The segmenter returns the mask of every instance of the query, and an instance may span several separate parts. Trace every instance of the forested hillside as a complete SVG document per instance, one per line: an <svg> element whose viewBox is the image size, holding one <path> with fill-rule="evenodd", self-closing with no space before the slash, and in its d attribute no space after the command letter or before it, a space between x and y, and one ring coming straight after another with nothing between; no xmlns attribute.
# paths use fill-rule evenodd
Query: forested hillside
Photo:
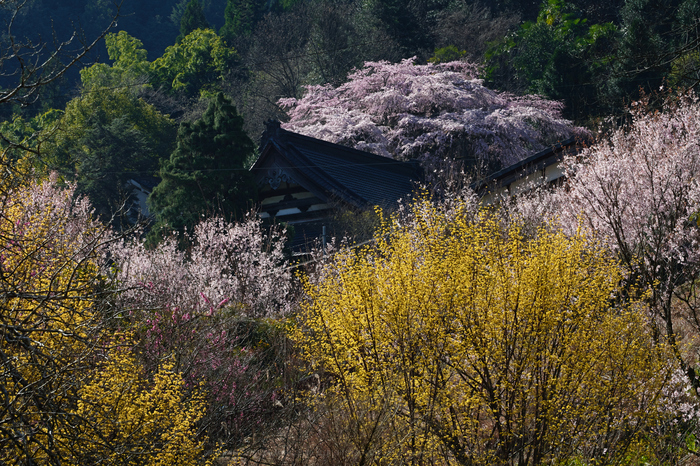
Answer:
<svg viewBox="0 0 700 466"><path fill-rule="evenodd" d="M256 142L267 118L293 119L294 128L300 129L300 110L312 98L327 112L336 104L324 104L320 86L338 89L347 109L360 108L365 95L356 69L371 74L383 65L409 59L416 68L462 60L465 79L494 93L487 104L482 90L461 88L449 97L433 83L434 102L415 102L416 110L407 110L424 122L401 120L393 137L404 140L396 155L388 153L356 114L344 126L345 135L330 138L337 141L358 139L348 133L366 134L352 145L375 148L376 153L406 157L406 147L412 146L410 159L441 150L447 158L465 161L481 175L543 147L511 116L512 128L499 126L498 114L451 118L448 123L470 127L469 118L475 118L479 143L460 136L438 143L410 145L422 133L456 134L442 119L464 109L460 95L471 95L491 110L525 95L537 95L520 101L522 119L528 120L527 112L549 110L548 120L567 118L575 123L571 130L554 129L549 138L566 137L580 124L592 130L608 118L623 118L627 104L663 87L694 88L698 66L694 21L697 5L691 1L666 4L634 0L610 2L603 7L597 2L571 1L472 3L465 0L419 1L231 1L85 2L59 3L35 0L21 3L9 2L2 9L2 21L8 26L5 39L24 46L25 61L40 63L65 40L74 39L42 68L47 72L72 58L71 52L109 28L108 35L58 78L43 84L24 106L4 105L4 131L10 141L41 148L40 171L57 173L78 183L78 192L87 194L104 219L122 201L124 181L135 176L153 176L174 150L177 127L200 119L212 96L222 92L236 108L248 138ZM4 61L3 86L10 90L17 80L18 59ZM527 142L520 151L508 142L516 133ZM429 98L415 91L404 99ZM250 163L251 152L234 164ZM389 129L395 123L373 122ZM501 153L519 154L497 160ZM253 194L240 194L251 204ZM122 170L110 169L117 159ZM484 160L482 144L491 157Z"/></svg>
<svg viewBox="0 0 700 466"><path fill-rule="evenodd" d="M700 80L700 0L570 0L473 2L466 0L9 0L0 2L0 401L0 464L461 465L697 464L700 432L700 253L700 101L693 91ZM264 121L279 118L284 129L421 166L424 184L393 210L339 210L336 221L363 225L298 257L287 245L293 226L264 222L256 213L258 189L250 172ZM469 183L571 137L579 138L581 152L565 156L563 185L538 186L489 206L482 205ZM149 193L147 204L136 207L136 190Z"/></svg>
<svg viewBox="0 0 700 466"><path fill-rule="evenodd" d="M692 86L696 78L694 22L697 7L693 1L656 2L647 0L596 2L577 1L469 2L465 0L412 1L290 0L247 1L201 0L196 14L187 0L142 2L122 0L115 32L122 30L141 41L151 62L164 54L165 49L196 28L211 28L239 53L248 84L255 82L250 92L273 103L280 97L300 97L305 84L341 84L349 71L367 61L387 60L393 63L416 55L419 61L461 58L485 65L482 75L492 88L520 93L535 93L567 103L566 115L578 121L619 110L640 87L655 91L664 79L671 85ZM66 40L76 29L86 38L94 37L107 23L115 8L111 1L54 2L34 0L25 3L16 16L6 7L2 22L13 21L14 34L34 41ZM100 62L110 61L103 45L91 55ZM76 74L61 85L64 91L76 88Z"/></svg>

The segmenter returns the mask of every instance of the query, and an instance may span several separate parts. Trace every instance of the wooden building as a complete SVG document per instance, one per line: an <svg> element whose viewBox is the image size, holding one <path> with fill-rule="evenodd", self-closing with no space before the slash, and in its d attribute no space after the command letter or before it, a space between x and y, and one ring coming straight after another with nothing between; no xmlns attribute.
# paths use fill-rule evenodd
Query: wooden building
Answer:
<svg viewBox="0 0 700 466"><path fill-rule="evenodd" d="M293 227L292 250L297 253L304 253L313 242L321 237L323 227L327 226L331 235L333 213L338 209L348 209L358 211L376 206L390 207L413 192L418 175L418 164L399 161L287 131L281 128L279 121L269 121L261 140L259 157L251 169L256 179L259 188L260 216L271 221L282 222Z"/></svg>
<svg viewBox="0 0 700 466"><path fill-rule="evenodd" d="M269 121L261 139L259 157L251 169L258 183L261 218L276 222L284 223L293 227L294 235L291 241L291 248L296 253L305 253L313 242L321 238L323 227L328 227L329 236L335 233L333 226L334 213L341 209L358 212L377 205L391 208L401 199L412 193L419 178L419 168L417 163L402 162L284 130L278 121ZM573 137L490 175L484 180L474 183L472 187L486 205L497 201L504 195L515 196L530 189L535 185L558 183L563 180L564 172L561 163L565 155L575 153L581 148L581 142Z"/></svg>
<svg viewBox="0 0 700 466"><path fill-rule="evenodd" d="M483 180L472 184L472 188L481 198L483 204L490 204L499 200L502 196L516 196L530 189L534 186L552 184L562 182L565 174L562 165L562 161L566 155L578 153L582 142L576 138L570 138L554 146L538 152L527 158L494 173Z"/></svg>

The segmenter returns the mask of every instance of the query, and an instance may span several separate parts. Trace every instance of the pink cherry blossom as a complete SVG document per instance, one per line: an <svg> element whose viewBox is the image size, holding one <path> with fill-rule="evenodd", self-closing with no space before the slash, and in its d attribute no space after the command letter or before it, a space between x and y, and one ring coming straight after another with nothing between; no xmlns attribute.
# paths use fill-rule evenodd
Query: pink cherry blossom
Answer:
<svg viewBox="0 0 700 466"><path fill-rule="evenodd" d="M668 97L662 110L650 109L644 100L631 107L629 123L602 136L596 144L565 160L568 182L560 189L553 192L538 190L513 202L511 212L534 221L552 217L568 232L584 227L593 238L605 244L616 253L627 270L629 283L647 293L650 322L655 333L664 336L679 349L676 353L682 372L688 375L690 383L697 392L700 382L695 374L699 354L693 350L686 351L684 344L694 341L700 330L700 301L696 284L700 274L700 177L700 101L694 94Z"/></svg>
<svg viewBox="0 0 700 466"><path fill-rule="evenodd" d="M193 236L195 241L190 251L186 252L178 250L177 238L166 239L153 250L147 250L142 241L124 240L114 245L111 250L114 260L118 264L117 273L123 291L118 298L120 306L126 309L150 310L177 307L195 314L213 311L225 303L239 307L248 317L264 317L285 315L290 309L291 276L283 253L284 241L284 232L274 227L267 231L255 215L250 215L245 221L233 224L218 218L207 219L196 227Z"/></svg>
<svg viewBox="0 0 700 466"><path fill-rule="evenodd" d="M384 62L366 62L364 67L350 74L348 82L336 88L329 85L308 87L302 99L282 99L278 102L289 111L290 121L282 126L291 131L401 160L431 157L462 160L481 169L494 169L509 165L573 135L586 133L582 128L573 127L570 122L561 118L562 104L531 95L519 97L489 90L478 77L477 65L463 62L417 65L414 58L395 64Z"/></svg>

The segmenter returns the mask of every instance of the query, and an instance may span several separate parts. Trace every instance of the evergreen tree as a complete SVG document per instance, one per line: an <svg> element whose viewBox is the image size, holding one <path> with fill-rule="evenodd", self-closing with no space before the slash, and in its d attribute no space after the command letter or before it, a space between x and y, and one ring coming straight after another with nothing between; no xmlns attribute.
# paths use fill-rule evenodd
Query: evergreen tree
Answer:
<svg viewBox="0 0 700 466"><path fill-rule="evenodd" d="M220 34L227 42L231 43L237 38L251 35L257 23L263 16L268 9L268 2L264 0L228 0L225 10L225 25L220 29Z"/></svg>
<svg viewBox="0 0 700 466"><path fill-rule="evenodd" d="M114 227L132 226L137 213L131 211L133 200L133 194L128 184L129 179L151 176L156 172L158 159L150 135L141 131L125 115L108 122L100 121L100 117L91 119L83 137L78 141L80 149L76 155L76 195L87 195L96 213L103 222L111 221Z"/></svg>
<svg viewBox="0 0 700 466"><path fill-rule="evenodd" d="M186 7L180 22L180 34L177 39L178 44L181 40L193 31L197 29L208 29L210 27L206 19L202 8L198 0L190 0Z"/></svg>
<svg viewBox="0 0 700 466"><path fill-rule="evenodd" d="M592 24L582 16L585 12L577 7L573 2L558 0L543 1L537 20L523 23L517 31L505 37L487 53L489 64L487 74L492 86L517 94L528 92L563 102L565 106L564 116L578 122L583 122L591 115L602 116L610 112L610 107L620 105L617 86L610 75L621 65L621 60L616 59L613 66L611 53L620 35L619 29L612 23Z"/></svg>
<svg viewBox="0 0 700 466"><path fill-rule="evenodd" d="M376 0L374 4L374 13L376 17L382 24L388 35L401 47L404 57L408 57L417 53L422 50L433 50L434 46L433 40L426 32L422 26L424 26L416 15L418 12L403 0Z"/></svg>
<svg viewBox="0 0 700 466"><path fill-rule="evenodd" d="M194 227L204 216L218 214L227 217L240 217L255 197L255 186L247 165L254 151L254 145L243 129L243 119L229 100L220 92L210 103L202 118L193 123L185 122L179 128L176 148L169 160L164 163L160 172L162 180L148 199L156 217L156 223L150 236L151 244L157 242L162 235L172 232L192 232Z"/></svg>

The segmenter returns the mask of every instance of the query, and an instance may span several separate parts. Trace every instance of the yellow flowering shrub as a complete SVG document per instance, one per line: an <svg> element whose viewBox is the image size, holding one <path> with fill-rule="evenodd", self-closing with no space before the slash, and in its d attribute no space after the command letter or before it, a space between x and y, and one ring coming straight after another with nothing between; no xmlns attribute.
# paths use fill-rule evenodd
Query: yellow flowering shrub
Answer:
<svg viewBox="0 0 700 466"><path fill-rule="evenodd" d="M671 370L665 345L651 342L638 306L619 297L620 267L607 253L579 234L569 237L557 231L541 230L535 239L527 240L516 227L505 231L488 215L469 216L466 205L446 216L425 200L414 204L410 219L394 217L377 236L376 246L339 254L318 283L306 282L308 296L295 337L305 356L332 375L338 383L325 396L334 398L350 419L348 434L356 437L354 457L377 464L536 464L571 460L610 462L632 457L630 446L637 444L661 415L658 399Z"/></svg>
<svg viewBox="0 0 700 466"><path fill-rule="evenodd" d="M183 465L198 464L202 453L202 440L197 440L196 422L203 416L203 401L196 391L184 388L181 376L165 365L149 378L132 354L131 345L113 332L119 327L108 307L109 287L99 266L104 263L101 246L109 239L104 227L92 219L90 206L86 201L74 200L72 189L61 189L54 180L0 188L0 464L104 464Z"/></svg>
<svg viewBox="0 0 700 466"><path fill-rule="evenodd" d="M70 414L80 421L77 426L67 424L57 437L57 441L65 448L64 463L77 465L90 464L138 465L161 466L210 464L201 461L205 443L197 439L196 423L204 413L206 402L200 393L189 394L180 375L173 371L173 363L164 363L150 382L128 348L116 348L111 350L106 361L98 367L91 379L79 389L76 409Z"/></svg>
<svg viewBox="0 0 700 466"><path fill-rule="evenodd" d="M101 228L90 219L89 206L84 203L73 203L71 191L57 189L51 181L8 188L0 199L0 349L1 359L0 384L4 389L0 395L0 461L38 457L58 462L57 453L51 448L55 427L66 420L64 414L73 397L87 366L97 328L97 320L94 307Z"/></svg>

